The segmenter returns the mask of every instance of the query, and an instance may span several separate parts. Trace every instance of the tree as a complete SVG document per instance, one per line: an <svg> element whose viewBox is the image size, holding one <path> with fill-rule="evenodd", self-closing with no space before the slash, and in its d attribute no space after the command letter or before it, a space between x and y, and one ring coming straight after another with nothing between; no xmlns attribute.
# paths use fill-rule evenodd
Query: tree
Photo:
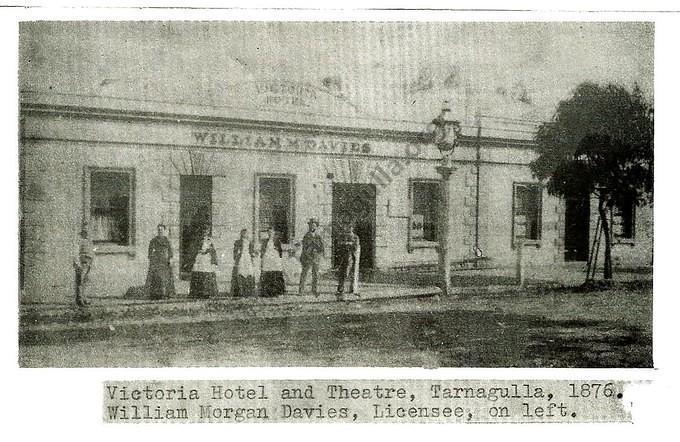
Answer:
<svg viewBox="0 0 680 442"><path fill-rule="evenodd" d="M560 102L551 121L541 124L535 136L539 156L529 165L535 177L545 181L549 194L566 198L594 194L598 199L598 209L605 241L604 260L604 280L612 279L611 244L611 230L608 217L614 207L623 207L626 201L633 201L636 206L653 203L653 106L645 100L637 84L630 93L622 86L610 84L603 86L589 82L577 86L572 97Z"/></svg>

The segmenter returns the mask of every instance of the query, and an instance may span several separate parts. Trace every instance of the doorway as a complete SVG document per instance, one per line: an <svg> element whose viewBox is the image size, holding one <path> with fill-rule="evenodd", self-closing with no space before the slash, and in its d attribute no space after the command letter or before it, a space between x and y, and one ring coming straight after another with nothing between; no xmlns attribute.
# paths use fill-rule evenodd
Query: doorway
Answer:
<svg viewBox="0 0 680 442"><path fill-rule="evenodd" d="M588 194L584 196L566 199L565 220L565 253L564 257L565 261L587 261L589 252L590 216L590 199Z"/></svg>
<svg viewBox="0 0 680 442"><path fill-rule="evenodd" d="M294 230L294 219L295 197L294 176L280 175L258 176L256 178L256 214L254 231L257 237L271 228L278 232L281 243L288 244L295 234Z"/></svg>
<svg viewBox="0 0 680 442"><path fill-rule="evenodd" d="M340 261L339 248L337 242L344 225L348 223L355 223L355 233L359 236L361 249L360 269L373 269L375 265L375 229L376 207L376 187L372 184L361 184L333 183L332 192L332 244L333 248L332 261L333 267L337 267Z"/></svg>
<svg viewBox="0 0 680 442"><path fill-rule="evenodd" d="M212 193L213 185L211 176L195 175L181 175L180 180L180 278L185 280L189 279L196 254L201 245L203 233L207 230L212 232Z"/></svg>

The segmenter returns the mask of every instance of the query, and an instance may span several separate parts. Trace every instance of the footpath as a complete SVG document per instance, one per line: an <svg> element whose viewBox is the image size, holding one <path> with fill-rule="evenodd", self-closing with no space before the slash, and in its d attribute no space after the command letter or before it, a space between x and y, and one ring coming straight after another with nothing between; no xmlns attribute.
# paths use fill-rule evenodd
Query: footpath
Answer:
<svg viewBox="0 0 680 442"><path fill-rule="evenodd" d="M441 290L436 285L436 275L399 272L370 275L367 282L362 283L360 296L345 294L342 300L338 300L334 294L335 284L333 280L321 280L319 297L308 294L297 296L297 285L289 285L285 296L273 298L254 297L250 298L235 298L227 296L198 300L182 297L165 300L154 300L115 298L94 298L89 306L80 308L73 304L20 304L20 332L41 332L111 328L132 325L203 322L212 322L305 315L358 314L370 314L391 305L403 309L434 308L432 301L440 300ZM510 270L491 269L455 272L452 277L453 293L448 301L454 300L471 308L488 307L496 301L490 302L489 297L501 298L505 304L511 299L534 296L552 288L576 287L583 282L583 272L578 268L562 270L531 275L525 288L518 287ZM617 281L625 281L651 279L651 273L620 272L615 275Z"/></svg>
<svg viewBox="0 0 680 442"><path fill-rule="evenodd" d="M297 286L288 286L286 295L273 298L258 297L236 298L227 295L209 299L192 299L185 296L164 300L152 300L117 298L92 298L90 305L80 308L73 304L25 304L20 306L20 330L25 331L38 331L111 327L130 324L212 321L284 316L294 312L323 313L327 311L329 306L337 304L358 306L393 299L434 297L440 295L440 288L433 286L408 286L397 284L369 283L361 284L361 295L345 294L340 301L335 295L333 281L323 281L320 285L320 293L317 298L308 293L301 296L297 295Z"/></svg>

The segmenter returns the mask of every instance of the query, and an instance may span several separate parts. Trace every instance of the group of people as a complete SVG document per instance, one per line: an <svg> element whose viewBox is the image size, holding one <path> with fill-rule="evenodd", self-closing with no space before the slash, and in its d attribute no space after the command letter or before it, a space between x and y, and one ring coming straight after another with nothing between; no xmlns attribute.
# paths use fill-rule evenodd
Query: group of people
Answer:
<svg viewBox="0 0 680 442"><path fill-rule="evenodd" d="M351 222L343 226L337 244L339 248L338 284L336 294L339 299L343 298L346 281L350 281L350 293L359 296L359 267L361 250L359 237L354 231L354 226ZM313 217L308 223L308 231L303 237L300 261L302 266L298 294L303 295L307 277L310 270L312 274L312 293L315 297L319 297L318 286L318 274L321 261L324 256L324 245L322 235L318 232L319 222Z"/></svg>
<svg viewBox="0 0 680 442"><path fill-rule="evenodd" d="M246 297L255 296L255 275L254 260L257 255L261 257L260 286L260 295L264 297L273 297L285 294L285 281L283 271L282 247L278 232L271 228L263 238L260 248L256 249L249 237L247 229L241 229L240 237L234 244L233 253L234 267L233 265L231 292L234 297Z"/></svg>
<svg viewBox="0 0 680 442"><path fill-rule="evenodd" d="M234 262L231 291L232 296L239 297L255 296L256 290L254 259L258 254L261 258L260 285L260 295L268 298L285 294L285 282L283 272L282 248L278 233L270 228L258 249L249 238L248 229L242 229L238 240L234 242L233 253ZM149 268L145 286L148 296L152 299L162 299L174 296L174 284L171 265L172 249L166 234L166 227L160 223L157 236L150 241L148 250ZM189 297L194 298L209 298L217 296L218 292L216 274L218 267L217 253L210 233L207 229L203 234L191 267L190 286Z"/></svg>
<svg viewBox="0 0 680 442"><path fill-rule="evenodd" d="M257 248L249 237L247 229L241 229L239 239L235 241L233 249L234 264L232 273L231 294L235 297L248 297L256 295L256 256L260 257L259 296L270 297L284 295L286 291L282 246L278 232L271 227ZM167 227L160 223L157 227L157 235L149 242L148 253L149 266L145 286L146 295L151 299L164 299L174 297L175 293L174 279L171 264L173 253L171 244L167 237ZM193 298L210 298L218 295L216 272L218 265L217 253L210 232L207 228L203 233L191 267L190 290L189 296ZM323 238L318 230L319 222L314 217L308 221L308 230L302 239L300 260L301 268L298 295L303 295L308 275L311 271L311 291L315 297L319 296L318 283L320 265L325 253ZM341 234L338 243L340 254L337 295L341 298L348 278L350 282L350 293L359 295L358 281L360 253L360 240L349 224ZM83 229L78 254L73 263L76 281L76 304L83 307L89 303L85 291L94 256L92 245L88 238L87 229Z"/></svg>

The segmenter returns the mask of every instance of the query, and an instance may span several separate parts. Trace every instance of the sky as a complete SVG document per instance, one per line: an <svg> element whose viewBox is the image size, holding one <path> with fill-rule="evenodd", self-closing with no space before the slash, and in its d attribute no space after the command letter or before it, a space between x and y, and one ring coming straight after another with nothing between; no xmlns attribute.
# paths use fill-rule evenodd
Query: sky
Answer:
<svg viewBox="0 0 680 442"><path fill-rule="evenodd" d="M444 99L451 102L453 113L461 121L470 121L475 112L498 117L545 121L551 117L559 101L568 97L573 88L583 81L619 83L629 88L638 83L647 97L653 100L654 24L631 22L588 23L568 22L525 23L443 22L27 22L20 24L20 90L103 96L217 106L258 106L247 86L262 81L283 81L304 84L343 103L331 112L387 119L427 121L437 114Z"/></svg>

